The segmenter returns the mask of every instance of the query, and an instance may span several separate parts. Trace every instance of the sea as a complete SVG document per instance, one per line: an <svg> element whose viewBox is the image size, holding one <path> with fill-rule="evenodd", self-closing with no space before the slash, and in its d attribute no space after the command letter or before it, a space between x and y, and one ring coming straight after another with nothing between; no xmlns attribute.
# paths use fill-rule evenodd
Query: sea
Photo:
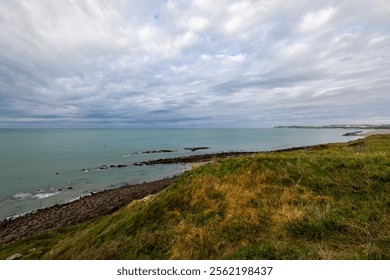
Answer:
<svg viewBox="0 0 390 280"><path fill-rule="evenodd" d="M125 184L136 184L171 177L191 168L188 164L153 165L133 165L139 162L163 158L187 156L200 154L239 151L264 151L285 149L295 147L334 142L344 142L353 140L358 137L344 137L343 134L350 131L342 129L263 128L265 129L0 129L0 220L11 218L57 204L65 203L96 192L119 187ZM194 147L206 147L209 149L190 150Z"/></svg>

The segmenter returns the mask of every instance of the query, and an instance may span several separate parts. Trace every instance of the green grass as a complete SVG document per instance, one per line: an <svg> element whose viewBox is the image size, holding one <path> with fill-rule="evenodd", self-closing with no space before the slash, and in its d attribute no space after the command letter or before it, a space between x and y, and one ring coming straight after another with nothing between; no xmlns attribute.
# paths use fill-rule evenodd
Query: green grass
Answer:
<svg viewBox="0 0 390 280"><path fill-rule="evenodd" d="M172 185L148 201L136 201L113 214L84 224L44 233L0 247L0 259L16 253L21 253L25 259L390 259L390 135L374 136L348 143L323 145L304 150L290 152L268 153L234 159L228 159L204 165L184 174Z"/></svg>

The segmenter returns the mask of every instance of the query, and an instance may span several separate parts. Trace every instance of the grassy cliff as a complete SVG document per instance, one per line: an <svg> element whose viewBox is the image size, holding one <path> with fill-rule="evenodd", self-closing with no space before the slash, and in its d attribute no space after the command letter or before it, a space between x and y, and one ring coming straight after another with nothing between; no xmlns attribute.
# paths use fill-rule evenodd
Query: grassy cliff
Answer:
<svg viewBox="0 0 390 280"><path fill-rule="evenodd" d="M331 144L290 152L267 153L235 159L227 159L207 164L185 173L172 185L157 195L140 201L135 201L111 215L80 225L48 232L0 247L0 259L20 252L24 258L35 259L390 259L390 135L374 136L344 144Z"/></svg>

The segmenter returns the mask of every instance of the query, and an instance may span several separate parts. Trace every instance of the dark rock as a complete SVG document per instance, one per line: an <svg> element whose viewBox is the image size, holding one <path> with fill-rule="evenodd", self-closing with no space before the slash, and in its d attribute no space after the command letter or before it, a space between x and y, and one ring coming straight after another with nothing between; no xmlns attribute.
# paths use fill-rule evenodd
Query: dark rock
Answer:
<svg viewBox="0 0 390 280"><path fill-rule="evenodd" d="M355 132L349 132L342 135L344 136L357 136L364 131L353 131Z"/></svg>
<svg viewBox="0 0 390 280"><path fill-rule="evenodd" d="M193 152L198 150L209 149L209 147L187 147L189 148L184 148L184 150L189 150Z"/></svg>
<svg viewBox="0 0 390 280"><path fill-rule="evenodd" d="M142 153L142 154L157 153L169 153L178 151L176 150L163 149L161 149L163 150L151 150L143 152Z"/></svg>
<svg viewBox="0 0 390 280"><path fill-rule="evenodd" d="M160 150L160 152L164 153L168 153L175 152L178 150Z"/></svg>

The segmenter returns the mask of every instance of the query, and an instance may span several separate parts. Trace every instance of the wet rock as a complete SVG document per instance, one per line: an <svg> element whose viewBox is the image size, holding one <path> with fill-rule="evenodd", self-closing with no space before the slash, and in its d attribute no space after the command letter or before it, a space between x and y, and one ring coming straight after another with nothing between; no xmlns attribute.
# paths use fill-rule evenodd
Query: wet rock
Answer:
<svg viewBox="0 0 390 280"><path fill-rule="evenodd" d="M349 132L342 135L344 136L360 136L358 135L364 131L353 131L355 132Z"/></svg>
<svg viewBox="0 0 390 280"><path fill-rule="evenodd" d="M163 150L151 150L143 152L141 153L143 154L158 153L169 153L178 151L176 150L163 149L161 149Z"/></svg>

